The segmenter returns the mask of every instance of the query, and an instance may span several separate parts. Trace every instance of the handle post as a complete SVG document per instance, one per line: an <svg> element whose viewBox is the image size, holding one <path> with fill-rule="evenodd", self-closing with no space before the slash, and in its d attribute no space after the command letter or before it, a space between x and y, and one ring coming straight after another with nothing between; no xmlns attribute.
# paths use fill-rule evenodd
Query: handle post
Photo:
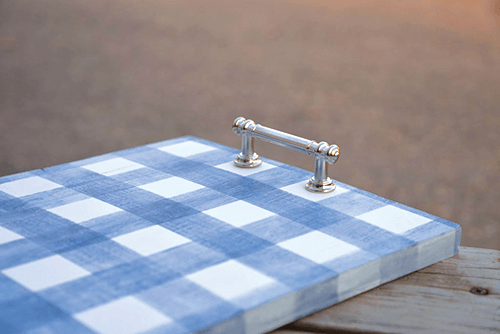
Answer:
<svg viewBox="0 0 500 334"><path fill-rule="evenodd" d="M235 165L239 167L246 168L254 168L259 166L262 162L258 155L255 151L254 146L254 138L247 133L243 133L242 136L242 151L238 154L237 159L234 160Z"/></svg>
<svg viewBox="0 0 500 334"><path fill-rule="evenodd" d="M308 191L315 192L319 192L326 193L334 191L336 187L332 180L328 176L328 165L324 157L319 156L315 156L315 173L314 175L305 186Z"/></svg>

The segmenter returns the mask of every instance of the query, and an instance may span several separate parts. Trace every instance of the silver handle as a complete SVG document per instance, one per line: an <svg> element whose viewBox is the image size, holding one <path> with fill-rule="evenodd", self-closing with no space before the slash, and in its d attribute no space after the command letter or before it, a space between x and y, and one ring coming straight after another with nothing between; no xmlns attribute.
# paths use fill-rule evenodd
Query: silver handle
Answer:
<svg viewBox="0 0 500 334"><path fill-rule="evenodd" d="M334 191L336 187L328 176L328 164L332 164L336 162L340 155L340 148L336 145L330 145L325 142L318 142L293 135L276 130L257 124L251 120L247 120L242 117L237 117L233 123L232 129L235 134L242 136L242 150L234 161L236 166L244 168L254 168L260 165L261 161L254 148L254 138L258 138L264 141L311 155L315 155L315 174L305 186L308 191L319 193L328 193Z"/></svg>

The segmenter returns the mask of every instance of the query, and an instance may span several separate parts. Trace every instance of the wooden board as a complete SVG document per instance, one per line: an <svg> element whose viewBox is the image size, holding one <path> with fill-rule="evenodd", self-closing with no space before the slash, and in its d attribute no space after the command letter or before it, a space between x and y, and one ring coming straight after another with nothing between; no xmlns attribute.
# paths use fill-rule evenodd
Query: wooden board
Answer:
<svg viewBox="0 0 500 334"><path fill-rule="evenodd" d="M460 247L460 254L389 283L295 322L281 329L271 333L275 334L323 333L337 331L371 333L375 332L392 333L500 333L500 251L465 247Z"/></svg>
<svg viewBox="0 0 500 334"><path fill-rule="evenodd" d="M193 137L183 137L58 166L0 178L0 332L23 333L34 331L85 333L189 333L198 331L218 333L258 333L270 330L456 254L460 240L460 227L453 223L337 181L337 190L328 194L309 193L304 186L313 173L263 157L263 165L254 169L238 169L232 162L239 150Z"/></svg>

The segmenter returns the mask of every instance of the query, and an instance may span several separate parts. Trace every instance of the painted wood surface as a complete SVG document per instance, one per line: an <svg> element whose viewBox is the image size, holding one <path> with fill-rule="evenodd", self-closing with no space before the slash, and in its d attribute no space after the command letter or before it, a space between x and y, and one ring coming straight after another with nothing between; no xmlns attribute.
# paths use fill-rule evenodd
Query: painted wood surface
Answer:
<svg viewBox="0 0 500 334"><path fill-rule="evenodd" d="M170 334L213 333L255 334L272 330L376 287L457 254L462 229L454 223L337 181L337 190L328 194L313 194L303 187L313 173L262 157L263 165L252 169L236 168L233 162L239 150L193 137L182 137L61 165L0 178L0 333L90 333L111 334L166 333Z"/></svg>
<svg viewBox="0 0 500 334"><path fill-rule="evenodd" d="M343 332L425 333L500 333L500 251L475 248L461 247L458 255L386 284L336 305L299 320L271 333L276 334L295 334Z"/></svg>

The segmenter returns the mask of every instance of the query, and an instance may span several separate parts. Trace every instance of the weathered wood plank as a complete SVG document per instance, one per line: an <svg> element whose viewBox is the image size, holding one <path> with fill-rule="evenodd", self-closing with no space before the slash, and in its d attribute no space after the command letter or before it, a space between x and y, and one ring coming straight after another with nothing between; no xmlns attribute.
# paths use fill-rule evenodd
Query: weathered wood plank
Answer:
<svg viewBox="0 0 500 334"><path fill-rule="evenodd" d="M411 333L415 332L466 333L500 333L500 251L484 249L461 247L458 255L360 295L307 317L301 319L272 333L274 334L341 331L368 332L400 332ZM470 291L474 288L486 289L487 294L474 294Z"/></svg>

